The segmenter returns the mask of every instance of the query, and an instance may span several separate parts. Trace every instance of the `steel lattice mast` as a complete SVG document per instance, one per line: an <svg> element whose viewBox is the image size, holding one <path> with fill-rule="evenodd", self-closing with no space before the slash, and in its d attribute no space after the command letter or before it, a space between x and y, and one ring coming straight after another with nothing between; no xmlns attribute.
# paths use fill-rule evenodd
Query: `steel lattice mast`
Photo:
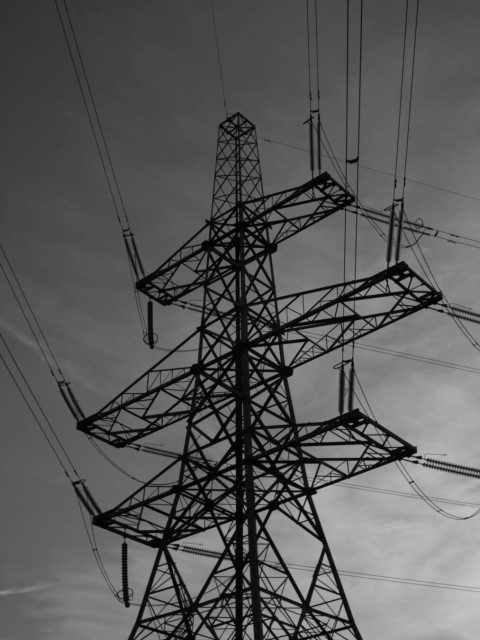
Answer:
<svg viewBox="0 0 480 640"><path fill-rule="evenodd" d="M211 218L198 233L158 269L138 283L138 289L164 306L183 301L194 291L203 291L202 320L194 336L198 341L198 357L189 367L170 367L175 349L98 412L78 424L81 430L116 447L128 446L155 432L184 429L184 451L172 456L156 476L116 507L95 517L94 524L157 549L156 561L130 639L159 638L225 640L255 640L360 639L312 498L320 488L413 454L415 448L356 409L326 421L300 423L296 421L288 379L299 366L440 300L438 292L401 262L373 276L292 295L277 295L271 258L281 242L350 205L354 198L326 173L298 187L264 197L254 125L238 112L220 124ZM174 551L200 534L216 552L202 551L202 565L193 572L176 560ZM291 566L296 557L295 540L317 558L312 576L297 578Z"/></svg>

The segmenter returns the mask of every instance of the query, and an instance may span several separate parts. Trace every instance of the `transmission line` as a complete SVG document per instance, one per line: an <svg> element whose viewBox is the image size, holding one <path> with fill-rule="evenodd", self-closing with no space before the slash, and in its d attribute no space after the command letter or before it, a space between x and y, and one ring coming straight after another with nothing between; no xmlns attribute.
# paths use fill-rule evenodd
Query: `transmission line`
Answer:
<svg viewBox="0 0 480 640"><path fill-rule="evenodd" d="M53 440L48 434L37 415L35 410L27 396L24 392L14 373L1 353L0 357L9 375L20 394L29 411L44 437L48 445L61 467L67 478L73 483L72 474L80 478L68 454L59 439L53 427L45 413L39 401L22 372L15 357L8 346L3 336L0 335L0 338L21 377L23 383L26 387L49 429L52 434ZM71 468L71 473L68 469L57 449L58 446Z"/></svg>
<svg viewBox="0 0 480 640"><path fill-rule="evenodd" d="M221 86L223 98L223 103L225 112L225 116L228 117L228 113L226 95L224 79L222 67L222 63L220 51L219 41L217 28L214 7L214 0L210 0L212 18L216 47L217 57L219 72Z"/></svg>
<svg viewBox="0 0 480 640"><path fill-rule="evenodd" d="M145 275L142 263L130 225L125 205L100 118L87 73L66 0L54 0L63 33L87 115L111 198L127 251L130 273L134 290L135 302L143 334L145 336L147 332L146 324L138 293L135 287L135 280L139 279ZM65 21L59 2L61 2L66 19Z"/></svg>
<svg viewBox="0 0 480 640"><path fill-rule="evenodd" d="M437 505L434 500L425 493L404 466L401 461L396 461L395 463L398 469L412 489L431 509L446 518L458 521L469 520L480 515L480 507L476 509L473 513L468 516L457 516L446 511Z"/></svg>
<svg viewBox="0 0 480 640"><path fill-rule="evenodd" d="M435 588L439 588L447 590L463 591L480 593L480 587L437 582L435 581L414 579L348 570L338 570L338 573L343 576L378 581L382 581L415 586L419 586ZM195 555L213 558L221 558L222 554L214 550L192 545L176 543L169 546L172 550ZM311 565L292 563L285 562L285 566L293 570L311 572L315 571L316 567ZM275 568L276 565L264 560L263 565Z"/></svg>
<svg viewBox="0 0 480 640"><path fill-rule="evenodd" d="M480 203L480 197L474 196L431 184L411 178L405 177L406 182L408 182L432 189L448 193L455 196L472 200ZM265 137L259 136L259 140L264 142L281 146L306 153L310 152L307 148L291 144ZM393 173L364 165L360 163L357 165L362 169L391 177L395 177ZM322 153L322 157L330 159L330 155L325 152ZM454 234L450 234L454 237L462 238L464 236L458 236ZM480 242L470 238L465 238L479 243Z"/></svg>

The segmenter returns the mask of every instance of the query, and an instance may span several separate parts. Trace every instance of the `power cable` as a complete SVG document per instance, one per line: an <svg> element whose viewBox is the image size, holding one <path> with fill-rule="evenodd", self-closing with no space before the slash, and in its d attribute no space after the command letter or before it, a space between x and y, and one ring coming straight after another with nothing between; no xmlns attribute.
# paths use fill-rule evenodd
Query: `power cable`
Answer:
<svg viewBox="0 0 480 640"><path fill-rule="evenodd" d="M62 460L57 450L58 446L71 468L75 476L80 479L80 477L70 457L61 442L55 430L44 411L39 401L23 373L16 359L1 333L0 337L23 382L34 401L50 431L56 444L51 440L38 418L36 413L27 397L23 391L13 372L4 358L0 353L0 356L12 380L17 388L34 419L37 425L40 429L49 446L68 479L73 482L72 478L66 466Z"/></svg>
<svg viewBox="0 0 480 640"><path fill-rule="evenodd" d="M9 259L1 243L0 244L0 249L2 253L10 271L23 299L25 305L30 313L37 330L44 342L46 348L57 369L61 381L65 379L46 337L31 306ZM54 372L50 361L25 310L12 282L0 261L0 267L5 278L14 297L38 347L52 375L58 383L57 377Z"/></svg>
<svg viewBox="0 0 480 640"><path fill-rule="evenodd" d="M374 493L386 494L403 498L414 499L424 499L416 493L411 493L400 491L356 484L347 482L342 482L332 485L337 488L346 488ZM465 507L470 507L479 508L480 506L478 503L469 502L450 499L437 497L431 497L431 500L437 503L442 503Z"/></svg>
<svg viewBox="0 0 480 640"><path fill-rule="evenodd" d="M414 28L413 45L412 62L410 82L410 90L408 111L405 153L403 175L402 200L404 199L405 191L406 179L407 163L409 147L410 128L412 107L413 91L414 75L416 55L416 48L418 27L419 7L419 0L416 0L415 27Z"/></svg>
<svg viewBox="0 0 480 640"><path fill-rule="evenodd" d="M139 293L135 287L134 273L139 277L144 274L141 260L136 247L133 233L131 229L125 205L100 118L74 28L68 8L66 0L61 0L64 12L67 19L66 22L59 7L59 0L54 0L60 22L82 98L108 187L117 218L127 250L136 306L143 332L145 335L145 322L139 299Z"/></svg>
<svg viewBox="0 0 480 640"><path fill-rule="evenodd" d="M225 116L228 117L228 113L227 106L225 86L224 81L220 51L219 41L216 22L214 7L214 0L210 0L213 26L216 45L217 58L221 85L223 98L223 102L225 111Z"/></svg>
<svg viewBox="0 0 480 640"><path fill-rule="evenodd" d="M409 9L409 0L406 0L405 21L404 25L403 46L400 87L399 108L398 113L397 134L395 158L394 181L394 188L392 201L395 202L397 183L397 173L399 157L400 141L401 122L403 99L404 78L407 38L408 17Z"/></svg>
<svg viewBox="0 0 480 640"><path fill-rule="evenodd" d="M361 109L362 87L362 71L363 49L363 0L360 0L359 37L359 53L358 90L357 131L356 168L355 208L356 212L354 231L354 280L357 280L358 252L358 232L360 189L360 173L358 165L360 154L361 126ZM354 333L354 338L352 342L351 353L354 362L356 341L355 334L355 320L352 326ZM356 298L353 305L354 317L356 313Z"/></svg>
<svg viewBox="0 0 480 640"><path fill-rule="evenodd" d="M418 361L437 366L459 370L468 373L480 374L480 368L472 367L466 365L462 365L428 357L390 349L360 342L361 343L357 343L358 348L391 356Z"/></svg>
<svg viewBox="0 0 480 640"><path fill-rule="evenodd" d="M321 150L322 145L321 136L321 103L320 80L320 73L319 36L319 31L318 26L319 22L318 13L318 2L315 0L314 6L315 20L315 44L316 66L317 103L317 154L318 174L322 174L321 155L322 157Z"/></svg>
<svg viewBox="0 0 480 640"><path fill-rule="evenodd" d="M338 570L339 574L346 577L360 578L364 579L410 585L444 589L449 590L462 591L480 593L480 587L476 587L465 585L460 585L449 583L442 583L434 581L414 579L355 571L343 570ZM213 558L221 558L223 554L214 550L191 545L185 545L178 543L169 546L172 550L195 555ZM312 572L316 570L317 566L292 563L285 563L285 566L291 569L301 571ZM263 566L273 569L283 569L283 565L262 560Z"/></svg>
<svg viewBox="0 0 480 640"><path fill-rule="evenodd" d="M415 257L427 280L441 293L444 300L449 309L451 310L452 306L449 302L446 296L442 291L437 281L421 247L419 242L417 246L425 266L424 267L413 246L411 248L412 252ZM448 313L458 328L472 346L478 351L480 351L480 345L477 341L464 325L460 318L459 318L453 313ZM403 233L406 237L406 232L404 229Z"/></svg>
<svg viewBox="0 0 480 640"><path fill-rule="evenodd" d="M49 447L68 480L72 483L89 543L95 559L103 578L117 600L121 600L115 590L102 561L94 536L93 529L90 535L86 522L76 485L83 483L68 453L59 438L57 433L22 371L16 359L1 333L0 338L4 345L18 372L23 382L26 387L52 435L52 439L49 435L39 419L35 410L27 396L22 389L14 373L0 352L0 357L9 375L20 394L27 407L45 439ZM63 461L58 449L59 449L67 461L74 475L78 480L74 481L66 465ZM91 536L93 536L94 544Z"/></svg>
<svg viewBox="0 0 480 640"><path fill-rule="evenodd" d="M34 411L27 398L23 392L14 375L3 356L0 353L0 357L12 380L17 388L34 419L41 431L54 455L61 466L65 474L69 480L72 480L65 465L64 465L53 444L37 417Z"/></svg>
<svg viewBox="0 0 480 640"><path fill-rule="evenodd" d="M61 25L70 56L74 69L77 81L79 87L95 141L117 216L118 221L123 230L121 215L122 213L128 228L129 225L128 218L121 193L113 164L111 158L101 122L88 78L78 42L68 8L66 0L61 0L65 12L72 37L73 37L74 49L80 63L80 70L78 67L62 13L60 9L58 0L54 0ZM93 112L93 118L87 98L87 93ZM113 185L107 167L107 165L113 179ZM82 81L82 77L87 90L85 91ZM114 186L115 188L117 197L114 195ZM100 136L97 136L97 126ZM104 157L105 152L106 160Z"/></svg>
<svg viewBox="0 0 480 640"><path fill-rule="evenodd" d="M77 495L77 500L82 520L89 544L94 558L102 576L105 582L115 598L117 599L117 592L114 586L109 577L99 553L98 548L91 535L94 529L89 529L82 507L82 505Z"/></svg>
<svg viewBox="0 0 480 640"><path fill-rule="evenodd" d="M405 468L402 462L395 461L396 466L412 489L429 507L440 515L448 519L459 521L469 520L472 519L480 514L480 507L471 514L467 516L457 516L446 511L437 505L434 500L427 495L416 482Z"/></svg>
<svg viewBox="0 0 480 640"><path fill-rule="evenodd" d="M347 0L346 7L346 59L345 82L345 158L344 169L344 186L346 191L349 191L348 176L348 169L349 117L349 71L350 49L350 0ZM345 283L347 278L346 272L347 252L347 210L345 206L344 210L343 231L343 283ZM342 341L341 351L342 369L343 376L343 363L345 359L345 346ZM342 322L342 334L345 326Z"/></svg>
<svg viewBox="0 0 480 640"><path fill-rule="evenodd" d="M310 118L311 117L312 107L312 93L311 70L311 57L310 48L311 50L310 41L310 19L309 4L309 0L306 0L306 15L307 37L307 57L308 79L309 107Z"/></svg>
<svg viewBox="0 0 480 640"><path fill-rule="evenodd" d="M480 202L480 197L474 196L428 183L410 178L405 177L406 182L408 182L432 189L440 191L459 197L469 199L473 201ZM296 145L289 144L281 141L259 136L259 139L267 143L274 144L288 148L306 153L309 153L307 148ZM395 177L393 173L368 166L358 163L359 168L391 177ZM330 159L330 155L323 152L322 157ZM461 238L464 236L458 236L454 234L450 234L455 237ZM476 242L480 242L470 238L466 238Z"/></svg>

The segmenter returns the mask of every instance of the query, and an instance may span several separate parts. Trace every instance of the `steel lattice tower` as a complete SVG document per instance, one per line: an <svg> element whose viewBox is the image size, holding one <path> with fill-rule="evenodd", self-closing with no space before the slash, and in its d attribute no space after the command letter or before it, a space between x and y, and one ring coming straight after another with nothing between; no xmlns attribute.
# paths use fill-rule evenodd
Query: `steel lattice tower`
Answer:
<svg viewBox="0 0 480 640"><path fill-rule="evenodd" d="M156 271L137 283L138 289L163 306L184 301L195 290L203 293L196 360L187 367L171 368L175 349L96 414L78 423L81 430L116 447L129 446L159 430L184 432L184 451L172 455L158 474L115 508L94 517L94 524L157 549L156 559L130 639L253 640L360 639L314 504L314 494L321 488L412 454L416 449L356 409L326 421L297 422L288 382L297 367L440 300L438 294L403 262L372 276L292 295L277 295L271 258L283 241L352 204L354 198L325 172L300 186L264 197L254 125L238 112L220 124L211 218L199 232ZM217 551L200 550L202 565L193 572L179 566L176 550L188 546L198 533ZM301 547L307 547L315 565L312 575L297 577L291 565Z"/></svg>

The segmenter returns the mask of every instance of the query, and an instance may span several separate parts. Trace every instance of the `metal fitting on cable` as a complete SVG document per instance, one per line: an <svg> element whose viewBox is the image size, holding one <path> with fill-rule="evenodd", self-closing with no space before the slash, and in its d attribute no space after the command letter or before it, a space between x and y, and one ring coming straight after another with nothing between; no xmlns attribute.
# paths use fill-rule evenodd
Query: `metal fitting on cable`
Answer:
<svg viewBox="0 0 480 640"><path fill-rule="evenodd" d="M145 276L143 265L138 251L134 236L129 227L126 229L122 229L123 233L123 236L130 264L137 280Z"/></svg>
<svg viewBox="0 0 480 640"><path fill-rule="evenodd" d="M72 483L76 494L78 498L83 505L85 507L92 517L100 514L101 510L98 504L89 490L85 483L85 480L79 480Z"/></svg>
<svg viewBox="0 0 480 640"><path fill-rule="evenodd" d="M344 364L342 361L339 371L339 386L338 407L338 411L340 415L344 413L344 408L345 386L345 375Z"/></svg>
<svg viewBox="0 0 480 640"><path fill-rule="evenodd" d="M398 262L400 257L401 241L403 229L404 209L404 202L403 198L399 199L400 205L400 212L398 218L397 236L396 241L395 262Z"/></svg>
<svg viewBox="0 0 480 640"><path fill-rule="evenodd" d="M68 408L72 414L74 418L78 421L82 420L86 417L84 413L80 406L78 401L70 387L70 383L64 380L60 380L62 381L57 381L58 386L62 396Z"/></svg>
<svg viewBox="0 0 480 640"><path fill-rule="evenodd" d="M349 412L353 411L353 407L355 390L355 372L354 363L352 359L350 366L349 377L348 400L348 410Z"/></svg>
<svg viewBox="0 0 480 640"><path fill-rule="evenodd" d="M396 214L395 209L395 203L390 208L390 215L388 235L387 246L387 253L386 258L387 264L390 264L392 255L393 240Z"/></svg>

